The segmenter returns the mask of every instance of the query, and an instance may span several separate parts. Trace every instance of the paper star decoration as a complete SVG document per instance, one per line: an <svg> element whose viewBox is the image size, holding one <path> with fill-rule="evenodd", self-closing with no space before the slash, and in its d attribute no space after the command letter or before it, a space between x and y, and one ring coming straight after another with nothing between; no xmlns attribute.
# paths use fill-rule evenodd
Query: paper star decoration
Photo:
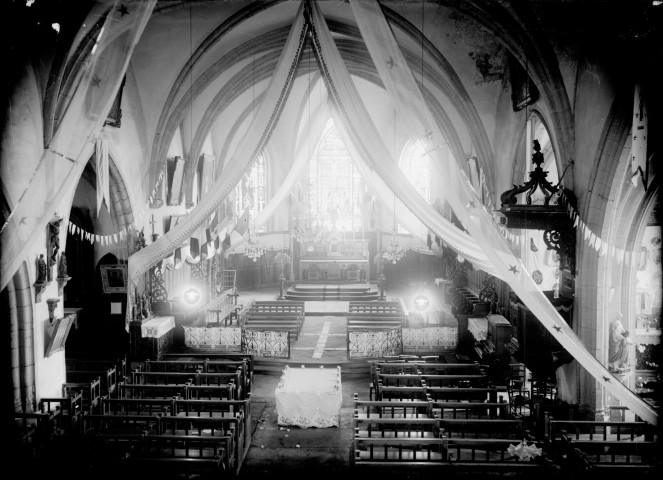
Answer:
<svg viewBox="0 0 663 480"><path fill-rule="evenodd" d="M467 203L466 208L476 208L475 202L472 200Z"/></svg>
<svg viewBox="0 0 663 480"><path fill-rule="evenodd" d="M607 377L604 376L602 377L604 381L605 382L607 383L610 382L610 379Z"/></svg>
<svg viewBox="0 0 663 480"><path fill-rule="evenodd" d="M118 11L120 12L122 17L125 15L129 14L129 11L127 7L123 4L121 4L119 8L118 6Z"/></svg>
<svg viewBox="0 0 663 480"><path fill-rule="evenodd" d="M390 69L394 67L396 65L392 57L390 56L388 61L386 62Z"/></svg>
<svg viewBox="0 0 663 480"><path fill-rule="evenodd" d="M95 87L99 87L100 85L101 79L95 75L92 79L91 82L92 86Z"/></svg>
<svg viewBox="0 0 663 480"><path fill-rule="evenodd" d="M553 326L553 327L557 332L561 332L561 327L560 327L556 325Z"/></svg>
<svg viewBox="0 0 663 480"><path fill-rule="evenodd" d="M514 275L518 273L518 269L517 269L516 265L510 265L509 271L513 272L514 274Z"/></svg>

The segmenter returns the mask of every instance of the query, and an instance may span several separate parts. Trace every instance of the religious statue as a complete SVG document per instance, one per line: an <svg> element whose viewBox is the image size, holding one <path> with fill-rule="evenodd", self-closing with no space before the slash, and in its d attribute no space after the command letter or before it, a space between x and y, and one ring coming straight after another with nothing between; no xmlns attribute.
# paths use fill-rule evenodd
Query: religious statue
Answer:
<svg viewBox="0 0 663 480"><path fill-rule="evenodd" d="M145 292L143 292L140 297L141 301L141 312L143 316L143 318L147 318L150 317L151 313L150 308L150 304L148 296Z"/></svg>
<svg viewBox="0 0 663 480"><path fill-rule="evenodd" d="M139 251L141 249L146 247L146 242L144 234L144 227L138 234L138 238L136 239L135 250L135 251Z"/></svg>
<svg viewBox="0 0 663 480"><path fill-rule="evenodd" d="M58 266L58 278L66 278L68 277L67 272L67 264L66 255L64 251L60 256L60 258Z"/></svg>
<svg viewBox="0 0 663 480"><path fill-rule="evenodd" d="M63 220L59 217L49 223L50 245L51 250L50 255L49 262L49 266L52 266L56 264L56 257L60 247L60 242L59 238L60 230L60 225Z"/></svg>
<svg viewBox="0 0 663 480"><path fill-rule="evenodd" d="M47 282L47 267L48 269L46 262L44 258L44 254L40 254L40 256L38 262L38 274L36 282L38 284L43 284Z"/></svg>
<svg viewBox="0 0 663 480"><path fill-rule="evenodd" d="M610 324L609 347L609 356L608 361L610 370L618 372L628 370L630 366L629 364L630 346L633 342L629 337L629 333L623 326L621 321L622 315L621 312L617 318Z"/></svg>

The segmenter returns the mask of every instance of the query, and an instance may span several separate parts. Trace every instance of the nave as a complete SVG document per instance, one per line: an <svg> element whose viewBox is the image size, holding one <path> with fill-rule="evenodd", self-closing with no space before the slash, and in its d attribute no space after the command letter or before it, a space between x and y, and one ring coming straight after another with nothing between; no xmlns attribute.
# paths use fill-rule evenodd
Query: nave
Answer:
<svg viewBox="0 0 663 480"><path fill-rule="evenodd" d="M642 421L623 418L597 422L588 410L558 400L553 391L539 388L523 364L514 363L505 377L488 376L488 366L466 360L457 350L438 351L436 355L404 355L372 359L348 360L344 316L328 315L347 306L334 301L306 304L309 311L298 339L291 343L291 358L283 360L220 351L174 347L155 360L131 361L110 367L90 384L83 379L93 377L93 361L68 359L68 383L63 386L63 399L43 399L42 432L32 433L36 443L51 422L56 425L46 444L32 446L37 471L54 460L101 478L142 478L152 474L164 479L205 478L262 478L266 475L291 478L400 478L423 479L435 476L530 478L532 474L544 478L601 478L626 468L645 478L657 472L658 429ZM287 370L339 369L341 396L337 424L326 428L306 427L280 422L276 394ZM240 302L264 302L278 294L272 288L241 293Z"/></svg>

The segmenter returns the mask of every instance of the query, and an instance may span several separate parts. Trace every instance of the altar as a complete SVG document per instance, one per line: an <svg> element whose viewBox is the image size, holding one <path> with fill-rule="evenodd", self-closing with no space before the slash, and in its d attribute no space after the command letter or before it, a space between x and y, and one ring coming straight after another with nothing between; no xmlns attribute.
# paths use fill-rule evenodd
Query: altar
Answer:
<svg viewBox="0 0 663 480"><path fill-rule="evenodd" d="M144 319L131 321L129 326L130 342L130 352L133 358L138 359L148 359L157 360L163 352L167 350L173 343L173 332L175 328L175 317L167 314L166 316L152 316Z"/></svg>
<svg viewBox="0 0 663 480"><path fill-rule="evenodd" d="M296 426L304 428L315 427L321 428L339 426L342 400L341 367L331 368L292 368L286 366L275 392L276 404L279 425L288 426Z"/></svg>

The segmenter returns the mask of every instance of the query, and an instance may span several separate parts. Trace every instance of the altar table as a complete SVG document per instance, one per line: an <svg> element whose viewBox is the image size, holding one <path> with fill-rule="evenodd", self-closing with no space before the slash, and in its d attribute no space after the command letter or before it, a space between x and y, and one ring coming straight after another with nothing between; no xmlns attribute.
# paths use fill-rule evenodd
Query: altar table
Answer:
<svg viewBox="0 0 663 480"><path fill-rule="evenodd" d="M328 427L339 426L342 400L341 375L341 367L331 368L299 368L286 366L275 392L276 404L279 425L290 426L298 426L303 428L316 427Z"/></svg>
<svg viewBox="0 0 663 480"><path fill-rule="evenodd" d="M175 328L174 316L156 316L142 323L141 328L141 334L143 338L159 338Z"/></svg>

